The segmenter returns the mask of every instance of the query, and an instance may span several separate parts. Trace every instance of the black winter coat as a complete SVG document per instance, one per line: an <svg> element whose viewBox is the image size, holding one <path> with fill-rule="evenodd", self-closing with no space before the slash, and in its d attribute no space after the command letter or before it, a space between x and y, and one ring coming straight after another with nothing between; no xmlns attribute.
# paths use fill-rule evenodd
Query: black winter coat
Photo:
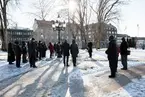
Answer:
<svg viewBox="0 0 145 97"><path fill-rule="evenodd" d="M117 60L118 57L116 56L118 56L117 51L116 41L114 40L113 40L109 42L109 44L108 48L105 53L108 55L108 60Z"/></svg>
<svg viewBox="0 0 145 97"><path fill-rule="evenodd" d="M120 46L120 51L121 55L127 55L127 51L128 45L126 41L123 41Z"/></svg>
<svg viewBox="0 0 145 97"><path fill-rule="evenodd" d="M71 44L70 48L72 56L73 57L77 57L77 56L79 52L77 44L73 43L75 44Z"/></svg>
<svg viewBox="0 0 145 97"><path fill-rule="evenodd" d="M31 41L29 44L29 57L36 57L36 43Z"/></svg>
<svg viewBox="0 0 145 97"><path fill-rule="evenodd" d="M19 56L17 57L21 56L22 51L21 47L17 44L15 46L15 52L16 56Z"/></svg>
<svg viewBox="0 0 145 97"><path fill-rule="evenodd" d="M27 49L25 45L23 45L22 48L22 54L27 54Z"/></svg>
<svg viewBox="0 0 145 97"><path fill-rule="evenodd" d="M63 42L62 48L62 52L64 56L69 56L70 45L69 44L65 42L64 44Z"/></svg>
<svg viewBox="0 0 145 97"><path fill-rule="evenodd" d="M8 57L7 61L10 62L14 62L15 60L15 55L14 50L11 45L10 48L8 45Z"/></svg>
<svg viewBox="0 0 145 97"><path fill-rule="evenodd" d="M89 42L88 45L88 52L92 52L92 46L93 46L92 42Z"/></svg>

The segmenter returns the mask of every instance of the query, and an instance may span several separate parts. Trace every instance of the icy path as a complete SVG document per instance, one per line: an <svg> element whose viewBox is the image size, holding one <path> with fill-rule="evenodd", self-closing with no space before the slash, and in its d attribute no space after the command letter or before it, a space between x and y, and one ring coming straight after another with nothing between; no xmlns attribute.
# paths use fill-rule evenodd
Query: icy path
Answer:
<svg viewBox="0 0 145 97"><path fill-rule="evenodd" d="M120 69L122 65L121 64L119 60L119 65L117 77L116 79L109 79L108 76L110 74L109 70L107 57L105 53L103 52L106 50L100 50L98 51L94 51L92 59L88 58L88 53L85 52L87 51L80 51L80 52L77 63L79 65L75 68L72 66L71 57L69 63L70 67L66 68L64 68L62 61L62 59L53 58L51 61L50 59L39 61L37 64L38 68L30 68L28 63L22 65L22 68L17 68L14 66L4 65L0 65L0 76L2 77L0 82L0 97L117 97L115 96L122 97L144 97L145 91L144 78L141 77L145 75L144 69L145 69L144 63L145 63L140 57L144 58L145 54L139 50L137 51L133 50L132 54L129 58L128 64L129 66L129 70L127 71L121 71ZM7 80L1 80L5 78ZM138 89L141 88L143 89Z"/></svg>

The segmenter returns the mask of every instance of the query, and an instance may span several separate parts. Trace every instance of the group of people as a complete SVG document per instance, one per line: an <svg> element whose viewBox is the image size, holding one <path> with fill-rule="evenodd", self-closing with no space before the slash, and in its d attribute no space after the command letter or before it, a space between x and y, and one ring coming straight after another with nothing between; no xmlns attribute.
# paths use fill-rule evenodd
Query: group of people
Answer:
<svg viewBox="0 0 145 97"><path fill-rule="evenodd" d="M53 54L54 56L54 53L57 57L58 58L59 58L63 57L63 60L64 66L69 66L68 63L70 54L71 52L72 58L73 66L76 66L76 58L78 55L79 51L78 46L75 41L76 40L72 40L72 44L70 45L67 41L66 39L61 45L59 41L58 44L54 44L53 46L50 42L48 47L50 51L50 57L51 59Z"/></svg>
<svg viewBox="0 0 145 97"><path fill-rule="evenodd" d="M23 63L27 63L29 59L30 67L36 68L37 66L36 67L35 63L37 60L41 60L42 58L46 57L46 53L47 47L45 43L45 42L38 41L40 42L35 41L35 40L33 37L31 40L27 42L27 43L23 41L20 45L19 41L15 41L15 43L8 43L8 55L7 62L8 60L9 64L13 64L14 61L16 61L16 67L20 68L21 66L20 67L21 61L21 55L22 57L22 61Z"/></svg>
<svg viewBox="0 0 145 97"><path fill-rule="evenodd" d="M29 42L25 43L24 40L20 46L20 43L17 41L14 42L16 43L9 43L8 46L8 60L9 64L13 64L14 61L16 61L16 67L20 68L21 66L20 67L21 59L21 55L22 57L22 61L23 63L27 63L29 59L30 67L36 68L37 66L36 67L35 63L37 60L41 60L42 58L46 57L46 53L47 49L51 50L50 51L50 57L51 59L53 55L57 56L57 58L61 58L63 56L64 67L65 66L70 66L68 65L69 57L70 53L68 52L71 52L73 63L74 66L76 66L76 57L77 57L79 52L78 47L78 46L75 41L76 40L73 40L71 45L69 45L69 43L65 40L61 45L60 42L54 44L54 45L50 42L48 45L48 47L46 46L45 42L40 42L42 41L37 42L33 37Z"/></svg>
<svg viewBox="0 0 145 97"><path fill-rule="evenodd" d="M120 69L125 70L129 69L127 67L127 57L130 53L130 51L128 49L128 44L123 36L122 41L120 47L117 47L116 40L115 41L114 36L110 36L109 39L109 44L108 48L105 53L108 55L109 65L111 73L111 75L109 75L109 78L115 78L116 76L117 69L118 65L117 66L118 62L118 57L120 52L121 58L121 62L123 66L124 67Z"/></svg>
<svg viewBox="0 0 145 97"><path fill-rule="evenodd" d="M46 57L46 53L47 47L45 43L46 42L40 42L42 41L37 42L33 37L27 44L27 46L25 42L22 42L22 46L21 47L18 41L15 41L15 44L9 43L8 46L8 60L9 64L13 64L13 63L16 59L16 67L20 68L21 58L21 54L22 56L22 62L25 63L28 61L27 59L27 55L28 55L29 63L30 63L30 67L36 68L35 62L38 60L42 60L40 59ZM114 78L116 75L118 65L118 57L120 52L121 57L121 61L123 66L122 70L127 70L127 56L128 56L130 52L126 49L128 49L128 43L126 42L124 37L122 38L122 42L119 48L118 45L117 47L116 41L114 37L115 36L110 36L109 39L109 43L108 48L105 52L108 56L110 70L111 72L111 76L110 74L109 78ZM72 57L73 66L76 66L76 59L78 55L79 51L78 46L75 41L76 40L72 40L72 44L71 45L65 40L61 45L59 41L58 43L53 45L51 42L49 43L48 48L50 51L50 57L51 59L53 55L55 55L59 58L61 58L63 55L63 60L64 66L69 66L68 62L69 60L70 52ZM92 42L89 42L87 47L90 59L92 56Z"/></svg>

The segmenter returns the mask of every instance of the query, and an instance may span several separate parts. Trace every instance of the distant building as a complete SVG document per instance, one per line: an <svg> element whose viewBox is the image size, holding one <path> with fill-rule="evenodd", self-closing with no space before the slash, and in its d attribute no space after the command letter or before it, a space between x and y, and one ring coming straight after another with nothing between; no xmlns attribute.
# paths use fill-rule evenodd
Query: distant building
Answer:
<svg viewBox="0 0 145 97"><path fill-rule="evenodd" d="M132 38L128 35L126 34L117 34L116 41L118 45L120 45L122 41L123 36L126 40L127 42L127 38L128 39Z"/></svg>
<svg viewBox="0 0 145 97"><path fill-rule="evenodd" d="M58 41L58 31L56 30L55 32L52 27L53 21L39 20L35 19L34 21L33 28L34 33L33 36L37 41L44 41L48 44L50 42L57 43ZM68 24L66 24L66 26L65 30L60 32L60 36L61 42L65 39L69 41L70 43L72 39L71 37L72 37L71 33L69 33L68 29L69 31Z"/></svg>
<svg viewBox="0 0 145 97"><path fill-rule="evenodd" d="M136 43L136 47L139 48L145 47L145 37L131 37L135 39Z"/></svg>
<svg viewBox="0 0 145 97"><path fill-rule="evenodd" d="M21 43L23 41L29 41L32 37L33 30L25 29L7 29L8 35L8 42L15 42L16 40L20 42Z"/></svg>
<svg viewBox="0 0 145 97"><path fill-rule="evenodd" d="M53 31L53 28L52 27L53 21L39 20L35 19L34 21L33 30L34 31L33 36L37 41L42 40L40 41L44 41L48 43L48 42L52 42L54 43L58 42L58 31ZM60 36L61 42L65 39L70 43L71 43L72 39L75 39L79 47L81 48L82 44L85 40L80 38L82 38L81 32L80 34L80 31L79 24L67 23L66 26L65 30L60 32ZM107 42L110 35L112 35L116 37L117 32L117 28L111 24L105 24L104 22L103 27L103 39L101 40L101 44L105 44L103 46L105 47L106 46L106 42ZM98 23L95 23L87 25L88 29L87 34L86 32L86 36L82 36L85 37L88 43L89 40L90 41L95 42L95 36L97 32L98 34Z"/></svg>
<svg viewBox="0 0 145 97"><path fill-rule="evenodd" d="M107 45L109 40L109 36L113 35L116 39L117 35L117 28L111 24L107 24L103 23L102 26L103 24L102 28L101 28L103 33L101 33L101 37L102 36L100 42L100 47L106 47ZM95 37L100 37L99 35L98 28L99 24L97 23L93 23L89 25L88 26L88 37L87 35L88 41L92 41L95 45L95 40L96 42Z"/></svg>

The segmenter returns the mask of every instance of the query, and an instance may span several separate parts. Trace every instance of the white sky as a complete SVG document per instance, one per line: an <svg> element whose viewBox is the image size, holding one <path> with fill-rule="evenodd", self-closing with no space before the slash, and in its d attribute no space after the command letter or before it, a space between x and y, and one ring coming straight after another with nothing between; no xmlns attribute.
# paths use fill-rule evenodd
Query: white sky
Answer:
<svg viewBox="0 0 145 97"><path fill-rule="evenodd" d="M138 32L139 32L139 36L144 37L145 37L145 26L144 28L145 22L145 11L142 9L145 9L145 0L131 0L130 4L129 5L125 5L122 9L121 16L121 20L118 27L118 33L122 33L127 34L131 36L138 36ZM13 21L16 21L18 25L18 27L32 28L33 23L34 21L34 17L30 16L31 15L26 14L26 12L35 11L31 9L33 8L32 7L31 4L32 0L21 0L21 4L17 10L16 9L11 10L11 13ZM58 17L56 16L54 16L56 15L52 13L50 18L54 17ZM139 24L139 31L137 25L137 24ZM56 0L57 3L60 0ZM33 0L33 2L35 1L37 0ZM126 31L125 29L126 27Z"/></svg>

